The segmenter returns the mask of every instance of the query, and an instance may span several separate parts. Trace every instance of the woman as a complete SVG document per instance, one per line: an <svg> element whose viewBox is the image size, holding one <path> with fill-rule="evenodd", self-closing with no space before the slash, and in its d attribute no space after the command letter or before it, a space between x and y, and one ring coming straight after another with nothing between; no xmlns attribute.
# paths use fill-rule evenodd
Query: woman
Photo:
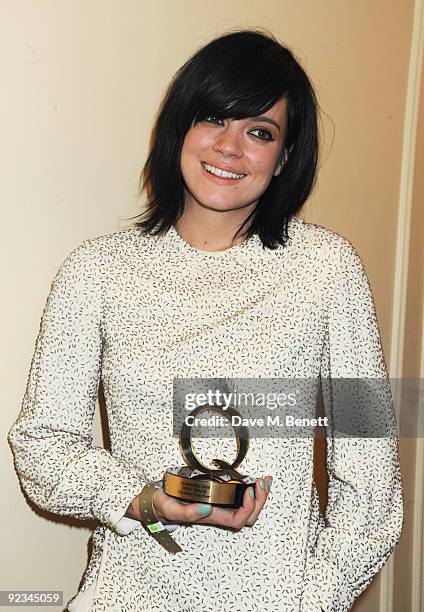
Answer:
<svg viewBox="0 0 424 612"><path fill-rule="evenodd" d="M167 467L182 464L177 438L172 436L172 382L176 377L317 378L387 378L371 291L359 256L348 240L322 227L303 222L296 215L310 194L315 178L318 154L317 103L310 81L290 51L269 34L254 30L233 32L216 39L197 52L177 73L166 95L155 126L153 146L142 175L149 200L144 219L131 228L82 242L66 259L53 282L40 329L22 411L8 435L24 492L42 508L63 515L97 519L93 553L80 591L68 604L69 611L262 611L347 611L387 560L400 535L403 516L401 484L396 437L366 438L327 438L328 502L325 516L321 516L313 474L313 438L251 438L248 454L240 469L246 474L262 475L247 489L239 510L180 503L149 483L159 480ZM100 377L104 387L112 451L92 446L92 421ZM164 529L161 543L140 525L146 508ZM384 407L390 420L393 408L389 400Z"/></svg>

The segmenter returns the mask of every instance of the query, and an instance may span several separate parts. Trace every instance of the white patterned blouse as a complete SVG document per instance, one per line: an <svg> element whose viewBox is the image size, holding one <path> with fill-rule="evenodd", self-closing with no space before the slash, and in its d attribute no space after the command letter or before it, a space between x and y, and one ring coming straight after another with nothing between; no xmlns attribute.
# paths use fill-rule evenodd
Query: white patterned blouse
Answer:
<svg viewBox="0 0 424 612"><path fill-rule="evenodd" d="M313 437L251 438L249 452L240 468L245 474L274 476L271 493L255 525L236 532L206 524L180 525L172 534L184 551L171 556L134 520L123 518L129 504L148 480L160 480L166 467L182 465L177 436L172 436L172 382L174 377L270 377L387 378L372 295L360 257L349 241L331 230L292 217L288 229L290 238L284 248L264 249L258 235L225 251L209 252L193 248L172 228L162 237L144 235L134 227L84 241L69 254L55 276L42 317L21 412L8 435L20 483L35 505L56 514L99 520L93 535L93 552L79 592L68 603L69 612L231 612L346 612L387 560L399 538L404 519L397 438L327 438L328 503L324 517L320 515L317 491L313 478ZM100 379L103 384L112 450L93 446L92 423Z"/></svg>

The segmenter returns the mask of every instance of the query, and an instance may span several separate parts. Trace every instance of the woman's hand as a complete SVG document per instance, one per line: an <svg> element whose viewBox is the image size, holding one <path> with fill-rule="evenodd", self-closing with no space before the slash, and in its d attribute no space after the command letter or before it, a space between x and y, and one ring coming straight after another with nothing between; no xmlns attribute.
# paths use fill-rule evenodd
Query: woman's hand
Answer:
<svg viewBox="0 0 424 612"><path fill-rule="evenodd" d="M154 511L157 517L163 524L172 523L196 523L222 526L237 530L247 526L253 526L266 502L270 489L271 475L261 479L257 479L255 485L255 497L250 494L253 489L253 485L248 487L245 492L242 506L237 509L221 508L207 504L182 502L168 495L161 489L154 492L152 499Z"/></svg>

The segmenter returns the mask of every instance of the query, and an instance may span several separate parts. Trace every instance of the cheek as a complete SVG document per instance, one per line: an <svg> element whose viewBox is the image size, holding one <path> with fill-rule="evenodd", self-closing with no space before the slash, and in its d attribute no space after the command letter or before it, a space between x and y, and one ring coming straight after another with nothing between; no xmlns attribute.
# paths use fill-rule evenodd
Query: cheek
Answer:
<svg viewBox="0 0 424 612"><path fill-rule="evenodd" d="M265 179L269 178L273 173L277 159L277 155L274 151L266 152L265 151L251 157L251 165L254 169L255 173Z"/></svg>
<svg viewBox="0 0 424 612"><path fill-rule="evenodd" d="M200 128L192 128L187 134L184 141L183 148L183 152L187 155L195 155L199 154L202 150L211 145L211 134L207 131Z"/></svg>
<svg viewBox="0 0 424 612"><path fill-rule="evenodd" d="M271 144L261 146L252 144L244 152L245 157L249 160L249 164L253 167L258 169L262 169L266 170L272 163L277 154L275 148Z"/></svg>

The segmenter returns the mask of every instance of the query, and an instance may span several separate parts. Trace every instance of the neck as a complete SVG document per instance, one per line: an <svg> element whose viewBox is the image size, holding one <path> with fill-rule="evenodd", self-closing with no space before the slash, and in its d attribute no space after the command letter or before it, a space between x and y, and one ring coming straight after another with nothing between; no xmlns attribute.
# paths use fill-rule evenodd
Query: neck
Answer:
<svg viewBox="0 0 424 612"><path fill-rule="evenodd" d="M245 240L245 235L239 234L234 240L234 235L250 213L251 207L229 211L219 211L197 207L194 208L186 207L182 215L175 225L175 228L182 238L192 246L201 250L212 251L218 251L225 250L239 244ZM241 232L245 232L248 227L247 223Z"/></svg>

